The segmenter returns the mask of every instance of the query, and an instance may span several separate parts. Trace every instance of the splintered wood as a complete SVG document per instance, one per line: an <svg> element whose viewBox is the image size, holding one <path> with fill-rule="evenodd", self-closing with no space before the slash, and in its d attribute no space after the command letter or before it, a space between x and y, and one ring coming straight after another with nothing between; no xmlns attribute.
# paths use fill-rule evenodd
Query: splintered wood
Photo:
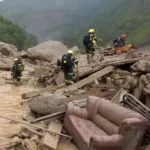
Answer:
<svg viewBox="0 0 150 150"><path fill-rule="evenodd" d="M59 135L51 134L50 134L46 132L44 136L41 141L41 144L39 145L43 146L54 149L58 148L57 147L57 145L59 141L60 137ZM51 122L48 126L48 130L51 130L57 133L61 133L62 128L62 124L58 121L55 121Z"/></svg>
<svg viewBox="0 0 150 150"><path fill-rule="evenodd" d="M82 80L81 80L78 82L64 89L59 90L56 92L62 92L67 89L69 91L75 91L85 86L86 85L87 85L91 83L95 80L100 78L112 72L114 68L115 67L109 66L97 72Z"/></svg>

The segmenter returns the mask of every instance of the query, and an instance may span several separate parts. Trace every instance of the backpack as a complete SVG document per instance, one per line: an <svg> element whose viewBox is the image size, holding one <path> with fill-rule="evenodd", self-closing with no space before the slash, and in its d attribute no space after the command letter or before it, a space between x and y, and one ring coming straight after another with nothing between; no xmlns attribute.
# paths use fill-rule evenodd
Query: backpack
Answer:
<svg viewBox="0 0 150 150"><path fill-rule="evenodd" d="M83 38L83 44L87 46L91 43L90 35L85 35Z"/></svg>
<svg viewBox="0 0 150 150"><path fill-rule="evenodd" d="M62 58L62 67L63 67L67 68L72 67L73 64L70 57L67 55L63 55Z"/></svg>

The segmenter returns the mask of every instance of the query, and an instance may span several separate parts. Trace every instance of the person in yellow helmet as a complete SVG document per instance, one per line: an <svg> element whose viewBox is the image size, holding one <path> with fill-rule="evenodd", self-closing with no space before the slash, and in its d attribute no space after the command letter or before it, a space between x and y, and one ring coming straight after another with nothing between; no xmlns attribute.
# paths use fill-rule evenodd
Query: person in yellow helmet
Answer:
<svg viewBox="0 0 150 150"><path fill-rule="evenodd" d="M73 80L74 75L73 74L73 70L75 66L75 64L78 64L78 62L75 57L74 58L73 51L72 50L68 50L66 55L65 53L62 57L61 63L62 69L64 72L65 81L66 85L72 85L74 82L74 78Z"/></svg>
<svg viewBox="0 0 150 150"><path fill-rule="evenodd" d="M19 84L21 79L22 73L23 69L24 71L24 66L22 60L22 58L18 57L20 58L15 58L14 61L14 63L11 71L13 72L11 74L13 78L14 79L15 79Z"/></svg>
<svg viewBox="0 0 150 150"><path fill-rule="evenodd" d="M96 36L95 29L89 29L88 34L83 37L83 43L85 47L87 55L87 59L88 63L90 63L92 58L94 57L96 47L97 43L97 41L99 41Z"/></svg>

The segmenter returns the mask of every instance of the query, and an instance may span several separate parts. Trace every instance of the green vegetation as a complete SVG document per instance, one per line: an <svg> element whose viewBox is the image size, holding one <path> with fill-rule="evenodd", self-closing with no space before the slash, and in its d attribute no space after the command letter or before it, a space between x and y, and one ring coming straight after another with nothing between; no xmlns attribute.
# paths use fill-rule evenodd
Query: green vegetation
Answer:
<svg viewBox="0 0 150 150"><path fill-rule="evenodd" d="M96 10L97 15L92 18L94 19L88 19L92 22L87 23L85 27L85 23L80 27L78 31L70 30L64 39L64 42L68 44L74 45L74 43L78 43L78 45L79 45L83 44L79 41L82 39L84 32L82 31L86 32L88 26L89 29L91 27L96 29L97 31L97 35L101 36L104 40L103 45L107 44L112 43L112 40L116 37L120 36L122 33L126 33L128 38L127 37L127 42L129 43L133 43L137 46L142 46L150 43L150 0L105 0L102 2L103 8L98 11Z"/></svg>
<svg viewBox="0 0 150 150"><path fill-rule="evenodd" d="M13 44L17 46L18 50L25 50L30 47L38 43L37 42L37 41L35 36L29 34L22 28L17 25L14 24L10 21L6 19L1 16L0 17L0 41L2 41L8 43Z"/></svg>
<svg viewBox="0 0 150 150"><path fill-rule="evenodd" d="M142 46L150 43L150 0L75 0L77 1L67 0L48 1L38 0L4 0L0 5L0 13L18 25L25 26L27 31L37 36L38 40L41 42L47 40L60 40L71 47L75 45L82 46L82 38L87 32L89 28L95 28L99 37L103 38L103 42L99 45L104 45L112 43L113 39L119 36L123 33L127 34L127 43L133 43L137 46Z"/></svg>

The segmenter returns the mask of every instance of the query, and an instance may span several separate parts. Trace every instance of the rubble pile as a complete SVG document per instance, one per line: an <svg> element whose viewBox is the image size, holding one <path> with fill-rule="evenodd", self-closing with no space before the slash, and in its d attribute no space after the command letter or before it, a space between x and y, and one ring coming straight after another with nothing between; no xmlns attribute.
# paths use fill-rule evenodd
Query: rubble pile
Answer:
<svg viewBox="0 0 150 150"><path fill-rule="evenodd" d="M27 116L22 118L22 121L12 120L13 122L17 122L26 125L21 127L20 133L10 136L10 142L2 148L9 150L46 150L57 149L62 140L66 139L70 139L72 138L68 135L63 127L63 120L65 115L66 109L66 104L72 102L76 106L84 109L87 105L87 96L94 95L101 98L104 98L112 102L123 106L133 110L141 114L150 120L148 113L149 113L150 109L150 101L149 97L150 93L150 56L136 55L132 53L128 53L127 55L113 56L109 56L101 57L98 53L95 57L95 61L90 64L86 64L86 55L79 55L79 68L75 68L74 75L75 73L75 82L73 85L67 86L64 83L64 75L62 71L58 65L57 67L56 61L51 60L51 57L42 56L37 52L38 56L30 55L35 51L37 47L36 47L26 52L18 53L10 51L5 53L4 51L0 49L0 53L2 54L2 60L3 64L7 64L7 59L12 59L18 55L23 57L24 62L29 65L30 65L33 70L29 72L32 72L32 76L36 81L35 87L37 88L35 91L31 91L23 94L22 97L23 101L20 103L23 105L28 105L31 111ZM145 133L147 143L145 144L150 144L149 139L147 141L147 137L149 129ZM73 46L73 50L79 52L79 48ZM38 89L38 84L43 84L42 88ZM61 43L55 42L54 45L61 45ZM66 47L64 45L62 50L66 51ZM43 46L39 46L39 48L37 51L43 51L39 50ZM56 60L56 56L54 59ZM12 65L12 61L10 64ZM8 68L10 69L10 65Z"/></svg>

